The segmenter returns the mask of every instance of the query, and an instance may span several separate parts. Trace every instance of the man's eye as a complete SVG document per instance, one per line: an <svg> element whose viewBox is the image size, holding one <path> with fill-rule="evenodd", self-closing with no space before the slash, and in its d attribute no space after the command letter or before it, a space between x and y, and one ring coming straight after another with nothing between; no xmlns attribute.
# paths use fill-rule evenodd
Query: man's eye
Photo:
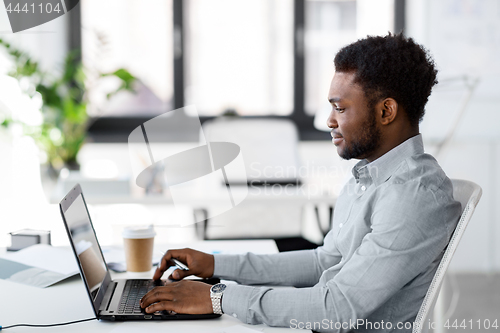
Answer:
<svg viewBox="0 0 500 333"><path fill-rule="evenodd" d="M345 109L343 108L336 108L334 109L340 113L343 113Z"/></svg>

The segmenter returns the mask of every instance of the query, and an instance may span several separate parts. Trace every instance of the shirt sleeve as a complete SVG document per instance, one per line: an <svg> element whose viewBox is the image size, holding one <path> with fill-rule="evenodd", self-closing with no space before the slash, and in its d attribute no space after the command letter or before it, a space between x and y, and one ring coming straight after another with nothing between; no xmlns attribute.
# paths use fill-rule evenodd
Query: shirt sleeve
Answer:
<svg viewBox="0 0 500 333"><path fill-rule="evenodd" d="M344 258L346 262L340 271L327 281L308 288L278 288L231 285L227 287L222 300L223 311L249 324L265 323L270 326L292 327L297 322L322 323L326 325L314 329L320 332L348 332L352 327L335 329L331 323L354 323L361 318L366 318L419 274L423 273L441 253L445 247L460 213L459 204L442 193L430 191L416 184L393 184L394 188L386 192L379 198L371 215L366 222L371 224L372 231L363 238L360 245L351 258ZM410 196L410 200L399 200L403 196Z"/></svg>
<svg viewBox="0 0 500 333"><path fill-rule="evenodd" d="M314 250L291 251L268 255L257 255L252 253L248 253L243 255L226 255L218 254L214 255L214 276L248 285L256 284L265 285L280 285L302 287L312 286L317 283L323 271L339 262L341 258L340 253L334 248L330 248L322 246Z"/></svg>

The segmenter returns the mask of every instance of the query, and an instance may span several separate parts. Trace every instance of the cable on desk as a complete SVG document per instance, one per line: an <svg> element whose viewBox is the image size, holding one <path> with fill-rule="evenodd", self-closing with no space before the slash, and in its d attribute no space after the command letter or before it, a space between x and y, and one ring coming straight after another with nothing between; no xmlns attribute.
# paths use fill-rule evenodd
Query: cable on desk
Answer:
<svg viewBox="0 0 500 333"><path fill-rule="evenodd" d="M25 327L46 327L61 326L73 324L88 321L95 320L98 318L88 318L86 319L85 319L69 322L53 324L18 324L7 326L4 327L0 326L0 331L4 330L5 329L24 326Z"/></svg>

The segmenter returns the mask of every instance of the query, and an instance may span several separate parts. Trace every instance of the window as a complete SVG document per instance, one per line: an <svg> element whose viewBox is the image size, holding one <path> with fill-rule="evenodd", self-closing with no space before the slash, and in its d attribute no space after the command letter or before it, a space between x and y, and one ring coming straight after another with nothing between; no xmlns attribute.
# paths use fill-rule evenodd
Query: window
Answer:
<svg viewBox="0 0 500 333"><path fill-rule="evenodd" d="M221 115L229 108L243 116L288 117L297 124L301 139L326 139L328 134L317 131L313 125L314 115L330 108L326 98L334 69L333 60L336 53L341 47L367 35L385 34L394 30L395 16L403 19L398 21L398 31L404 26L404 0L210 0L150 0L146 2L137 0L81 0L83 61L90 73L107 72L123 67L140 79L138 94L120 93L107 102L103 93L117 86L111 78L93 87L92 106L96 119L89 131L96 141L125 141L131 130L153 116L190 104L196 105L202 121ZM173 137L182 137L172 132Z"/></svg>
<svg viewBox="0 0 500 333"><path fill-rule="evenodd" d="M377 1L367 0L336 0L331 1L319 0L306 0L305 33L305 110L308 115L313 115L325 108L330 108L327 98L328 90L334 71L333 59L340 48L368 35L383 35L390 31L394 31L394 0L381 0Z"/></svg>
<svg viewBox="0 0 500 333"><path fill-rule="evenodd" d="M146 2L138 0L81 0L82 31L82 60L87 69L91 95L91 115L105 117L139 116L143 117L157 115L172 109L173 85L173 46L172 1L158 0L150 0ZM125 68L139 79L135 88L136 94L124 91L117 94L108 101L105 97L106 93L117 88L118 79L112 77L96 80L99 72L104 73L112 72L119 68Z"/></svg>
<svg viewBox="0 0 500 333"><path fill-rule="evenodd" d="M185 5L186 61L186 76L185 99L187 105L192 104L196 105L200 115L215 116L222 114L226 109L235 109L239 115L284 115L291 114L293 107L293 2L288 0L248 0L244 1L220 0L189 0Z"/></svg>

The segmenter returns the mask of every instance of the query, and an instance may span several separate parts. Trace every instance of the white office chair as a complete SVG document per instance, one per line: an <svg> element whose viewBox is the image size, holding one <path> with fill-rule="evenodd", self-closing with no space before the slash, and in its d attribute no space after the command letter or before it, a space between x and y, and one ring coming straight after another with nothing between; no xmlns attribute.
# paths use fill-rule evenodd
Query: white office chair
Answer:
<svg viewBox="0 0 500 333"><path fill-rule="evenodd" d="M469 221L470 221L476 206L480 199L482 194L482 190L480 186L472 182L464 180L452 179L454 199L460 202L462 207L462 214L453 233L433 279L427 292L416 318L413 329L413 333L421 333L424 326L424 322L430 310L436 301L447 269L462 237Z"/></svg>

